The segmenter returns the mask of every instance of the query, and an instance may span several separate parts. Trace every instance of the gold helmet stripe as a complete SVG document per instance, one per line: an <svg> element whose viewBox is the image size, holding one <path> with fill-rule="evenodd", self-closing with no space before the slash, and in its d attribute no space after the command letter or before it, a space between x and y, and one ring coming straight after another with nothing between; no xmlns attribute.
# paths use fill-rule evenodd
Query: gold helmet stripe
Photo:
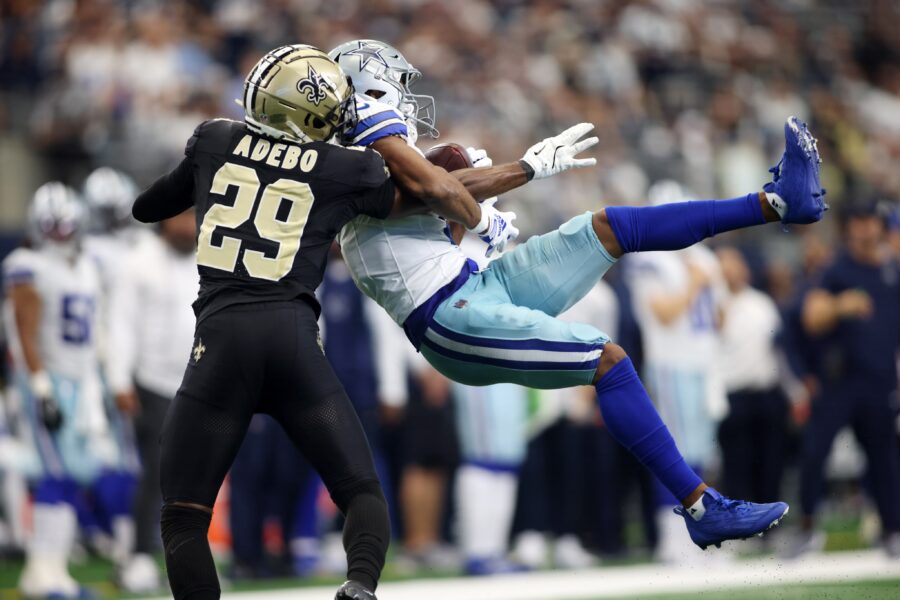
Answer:
<svg viewBox="0 0 900 600"><path fill-rule="evenodd" d="M253 106L256 100L257 91L259 86L271 69L277 65L278 60L296 49L298 45L287 45L269 52L257 65L253 72L247 77L245 88L245 102L248 102L247 106Z"/></svg>

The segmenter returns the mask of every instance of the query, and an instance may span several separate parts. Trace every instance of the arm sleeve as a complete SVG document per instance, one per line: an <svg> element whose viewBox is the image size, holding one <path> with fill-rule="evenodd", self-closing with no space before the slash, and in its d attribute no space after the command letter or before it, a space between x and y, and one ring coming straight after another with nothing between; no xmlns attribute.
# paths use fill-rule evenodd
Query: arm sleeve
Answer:
<svg viewBox="0 0 900 600"><path fill-rule="evenodd" d="M137 197L132 210L134 218L143 223L154 223L173 217L193 206L193 179L192 158L188 156L172 171L156 180L151 186Z"/></svg>

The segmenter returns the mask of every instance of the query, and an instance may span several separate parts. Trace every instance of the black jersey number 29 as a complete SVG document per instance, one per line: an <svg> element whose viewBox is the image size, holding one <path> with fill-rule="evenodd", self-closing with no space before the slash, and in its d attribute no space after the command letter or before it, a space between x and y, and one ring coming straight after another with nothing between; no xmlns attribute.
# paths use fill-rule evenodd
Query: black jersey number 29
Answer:
<svg viewBox="0 0 900 600"><path fill-rule="evenodd" d="M260 237L280 244L275 258L268 258L261 251L245 250L242 261L247 273L254 278L277 281L289 273L300 246L300 242L314 199L309 185L295 180L282 178L264 187L260 196L260 180L253 168L226 162L215 174L210 191L214 194L224 195L230 186L236 186L237 192L233 206L213 204L207 212L201 225L198 238L197 263L201 265L230 272L234 272L241 247L241 240L223 235L220 246L212 245L212 236L217 226L234 229L249 220L258 197L260 203L253 222ZM282 221L275 218L282 200L290 200L291 206L287 219Z"/></svg>

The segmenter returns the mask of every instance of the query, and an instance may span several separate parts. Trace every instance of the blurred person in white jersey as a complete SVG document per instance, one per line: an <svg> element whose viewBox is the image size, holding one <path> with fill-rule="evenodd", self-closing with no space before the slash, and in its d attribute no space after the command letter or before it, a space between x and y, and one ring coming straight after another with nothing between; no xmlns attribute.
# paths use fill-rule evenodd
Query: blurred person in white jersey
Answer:
<svg viewBox="0 0 900 600"><path fill-rule="evenodd" d="M104 410L97 352L97 308L101 293L100 276L93 261L80 248L85 225L86 209L75 192L61 183L50 182L37 189L27 216L32 247L19 247L3 261L4 286L7 297L4 314L14 364L16 388L22 399L23 409L28 418L29 434L42 462L41 474L33 483L33 525L27 548L27 560L18 584L25 597L77 597L81 591L67 567L77 527L75 507L79 490L92 484L103 469L116 462L116 446L111 439Z"/></svg>
<svg viewBox="0 0 900 600"><path fill-rule="evenodd" d="M480 385L507 382L546 389L593 384L608 431L646 466L682 504L676 509L697 546L720 545L722 541L755 536L778 524L788 511L786 503L757 504L728 499L707 485L687 464L652 404L625 351L592 325L565 323L555 318L589 291L621 255L634 252L683 249L718 233L773 222L812 223L821 219L827 207L819 180L819 156L815 141L805 124L792 116L785 122L785 151L780 162L770 170L773 180L739 198L647 207L610 207L575 217L553 232L533 237L480 272L447 235L447 221L430 214L387 220L358 217L345 224L337 238L356 284L384 308L434 367L459 384ZM418 124L434 134L433 99L412 94L409 85L421 75L394 47L372 40L354 40L328 53L350 77L357 91L358 122L341 136L344 144L370 146L381 154L399 188L416 197L469 200L490 198L534 180L597 163L595 159L576 157L600 141L596 138L581 139L594 127L585 122L531 146L517 163L450 174L426 160L413 145ZM486 255L502 250L519 232L511 223L515 216L484 203L479 221L465 224L488 244Z"/></svg>
<svg viewBox="0 0 900 600"><path fill-rule="evenodd" d="M626 262L627 276L643 338L645 364L643 376L650 395L690 466L701 475L708 466L716 451L716 426L727 410L724 386L717 369L720 345L721 307L727 291L715 253L703 245L699 244L677 252L647 252L628 257ZM690 560L694 555L683 552L684 530L667 518L671 507L677 505L677 499L660 486L658 492L659 507L657 521L659 531L658 558L664 562L677 563ZM667 179L652 186L648 194L651 205L688 201L686 193L678 183Z"/></svg>
<svg viewBox="0 0 900 600"><path fill-rule="evenodd" d="M125 567L134 546L135 526L131 511L140 470L140 461L135 444L132 421L134 406L119 403L110 386L110 362L114 357L116 337L119 333L112 320L111 299L117 288L128 274L124 272L126 257L134 246L149 233L131 217L131 208L139 190L131 177L115 169L103 166L96 169L87 176L82 185L82 195L88 211L87 230L82 243L85 252L96 264L99 270L102 292L101 299L96 308L98 325L96 334L98 353L102 368L105 404L111 432L118 448L118 461L99 475L93 487L92 494L100 499L99 528L90 523L89 539L96 548L114 562L119 572Z"/></svg>
<svg viewBox="0 0 900 600"><path fill-rule="evenodd" d="M192 348L195 318L190 306L199 289L194 254L196 230L194 211L189 210L159 223L156 235L143 235L121 255L119 274L111 291L109 353L107 359L108 382L119 409L132 418L141 468L131 513L135 524L134 542L119 565L118 581L125 590L134 593L153 591L160 587L160 576L153 555L160 549L159 522L162 499L159 488L160 436L165 415L182 379L185 358Z"/></svg>

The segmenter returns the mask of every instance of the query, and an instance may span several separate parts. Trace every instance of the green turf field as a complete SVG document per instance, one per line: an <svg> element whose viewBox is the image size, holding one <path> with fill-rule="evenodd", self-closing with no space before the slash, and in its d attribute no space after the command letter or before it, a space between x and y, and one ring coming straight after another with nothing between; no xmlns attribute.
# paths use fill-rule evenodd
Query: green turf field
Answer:
<svg viewBox="0 0 900 600"><path fill-rule="evenodd" d="M900 600L900 579L897 580L865 581L842 584L818 585L794 585L773 587L757 587L744 589L683 594L668 594L633 597L626 597L630 600L827 600ZM603 600L625 600L626 596L615 599L604 598Z"/></svg>

